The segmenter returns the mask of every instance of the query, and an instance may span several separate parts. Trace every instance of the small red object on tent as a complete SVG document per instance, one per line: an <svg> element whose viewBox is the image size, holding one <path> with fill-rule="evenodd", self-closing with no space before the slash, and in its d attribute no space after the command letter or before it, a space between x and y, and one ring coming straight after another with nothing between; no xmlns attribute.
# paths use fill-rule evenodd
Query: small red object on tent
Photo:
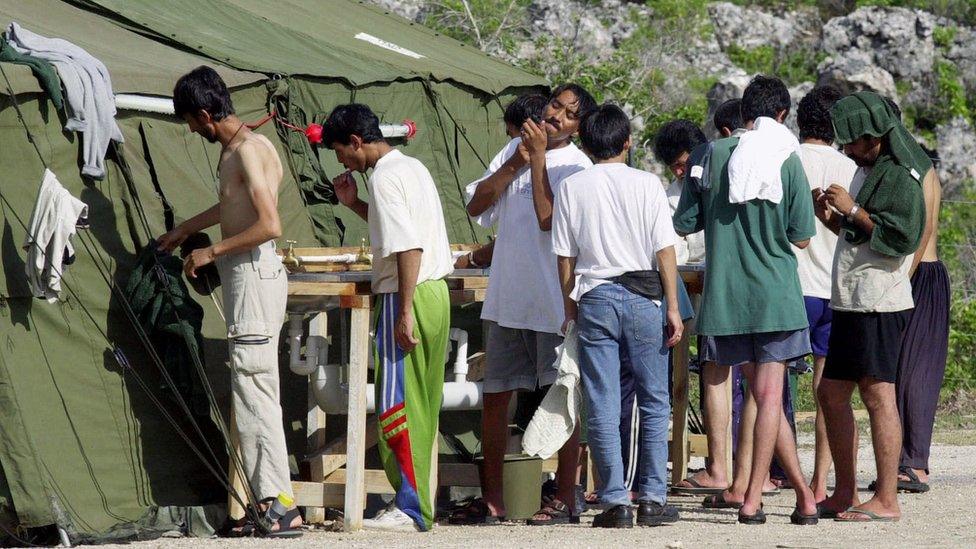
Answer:
<svg viewBox="0 0 976 549"><path fill-rule="evenodd" d="M310 144L315 145L321 144L323 135L323 128L321 124L311 123L304 131L304 132Z"/></svg>
<svg viewBox="0 0 976 549"><path fill-rule="evenodd" d="M411 139L416 135L417 131L417 126L415 122L409 119L404 119L402 123L409 129L405 137L407 139Z"/></svg>

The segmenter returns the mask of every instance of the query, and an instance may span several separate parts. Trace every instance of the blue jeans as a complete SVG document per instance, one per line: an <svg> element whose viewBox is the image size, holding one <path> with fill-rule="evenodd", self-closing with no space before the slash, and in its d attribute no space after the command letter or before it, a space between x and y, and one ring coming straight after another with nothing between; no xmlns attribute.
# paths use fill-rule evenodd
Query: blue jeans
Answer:
<svg viewBox="0 0 976 549"><path fill-rule="evenodd" d="M625 485L620 432L621 362L629 358L640 414L640 452L638 482L639 500L664 504L666 500L666 470L668 458L668 422L670 410L668 390L668 352L664 337L664 319L662 307L647 299L630 292L620 285L607 283L587 292L579 301L578 325L580 370L588 407L588 441L598 473L605 484L599 494L602 502L613 505L630 504L630 495Z"/></svg>

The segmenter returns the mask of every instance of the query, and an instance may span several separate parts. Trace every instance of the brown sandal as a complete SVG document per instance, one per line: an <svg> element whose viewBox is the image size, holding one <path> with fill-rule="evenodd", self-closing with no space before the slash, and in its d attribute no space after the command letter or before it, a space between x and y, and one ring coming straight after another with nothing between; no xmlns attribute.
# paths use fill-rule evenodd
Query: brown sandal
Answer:
<svg viewBox="0 0 976 549"><path fill-rule="evenodd" d="M466 505L456 508L452 513L449 519L449 524L454 525L494 525L505 521L506 517L492 515L490 509L484 499L480 498L476 498Z"/></svg>
<svg viewBox="0 0 976 549"><path fill-rule="evenodd" d="M552 498L544 503L541 509L532 516L537 516L542 515L548 517L544 519L539 519L531 518L527 520L527 524L533 526L544 526L562 524L578 524L580 520L579 516L574 516L569 507L558 499Z"/></svg>

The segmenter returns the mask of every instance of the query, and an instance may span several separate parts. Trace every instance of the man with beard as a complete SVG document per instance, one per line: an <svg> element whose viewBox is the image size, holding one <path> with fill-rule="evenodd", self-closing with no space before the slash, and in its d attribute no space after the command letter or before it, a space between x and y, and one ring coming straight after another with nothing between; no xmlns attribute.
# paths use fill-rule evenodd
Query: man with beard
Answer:
<svg viewBox="0 0 976 549"><path fill-rule="evenodd" d="M591 95L578 85L568 84L557 87L550 96L540 124L529 118L522 125L521 138L512 140L492 161L483 178L469 184L467 210L483 227L498 226L488 287L482 317L488 324L482 439L484 462L482 477L483 498L454 513L451 518L451 524L472 524L495 523L507 516L503 500L503 464L508 435L507 411L513 392L533 390L550 385L556 381L556 350L562 342L560 331L564 316L563 302L550 235L554 195L565 178L593 164L572 142L582 118L597 105ZM572 506L575 500L576 472L579 444L577 431L559 452L556 497L545 502L528 524L541 525L579 522Z"/></svg>
<svg viewBox="0 0 976 549"><path fill-rule="evenodd" d="M883 97L871 92L859 92L838 101L830 110L837 141L859 167L848 191L835 183L817 195L816 216L839 237L834 256L831 304L833 319L823 378L818 390L818 399L825 416L828 440L836 471L836 489L819 507L822 516L835 516L842 521L898 520L901 514L897 498L898 466L902 435L895 386L904 333L915 307L909 273L925 228L926 210L922 182L932 163ZM860 505L856 481L856 429L850 399L856 386L868 411L878 477L873 498Z"/></svg>
<svg viewBox="0 0 976 549"><path fill-rule="evenodd" d="M292 491L279 396L278 359L278 337L284 317L287 294L287 278L273 241L281 235L281 226L277 210L277 195L283 172L276 150L268 139L251 131L235 114L226 85L213 69L202 66L180 78L175 87L173 97L176 114L187 122L191 131L222 147L218 167L220 187L218 204L182 223L161 237L159 243L161 250L170 251L193 234L220 223L222 240L210 246L194 250L186 259L184 269L188 277L195 278L199 269L215 262L221 277L230 353L232 396L244 470L262 511L281 493L291 496ZM302 521L297 509L292 509L272 526L272 531L284 533L301 525ZM254 527L245 525L238 533L249 533Z"/></svg>

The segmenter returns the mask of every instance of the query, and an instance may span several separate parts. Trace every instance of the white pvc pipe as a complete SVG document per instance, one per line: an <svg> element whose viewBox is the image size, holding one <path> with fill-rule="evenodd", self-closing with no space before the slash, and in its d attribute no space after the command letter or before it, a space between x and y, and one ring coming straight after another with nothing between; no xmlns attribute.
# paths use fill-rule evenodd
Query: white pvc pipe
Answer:
<svg viewBox="0 0 976 549"><path fill-rule="evenodd" d="M115 97L116 110L133 110L145 112L150 112L162 114L175 115L175 109L171 98L158 97L134 94L117 94Z"/></svg>
<svg viewBox="0 0 976 549"><path fill-rule="evenodd" d="M457 383L463 383L467 381L468 365L467 359L468 335L466 331L458 328L450 328L450 341L457 341L457 348L454 365L454 381Z"/></svg>
<svg viewBox="0 0 976 549"><path fill-rule="evenodd" d="M298 375L309 375L315 372L320 362L320 351L324 351L327 357L328 343L320 336L311 335L306 338L306 356L304 361L301 356L301 342L303 334L303 326L304 314L290 314L289 333L290 357L289 366L292 372ZM325 315L315 314L310 321L310 333L320 333L317 329L318 323L327 321Z"/></svg>
<svg viewBox="0 0 976 549"><path fill-rule="evenodd" d="M304 255L296 256L301 264L334 263L356 263L358 260L358 254L339 254L337 255ZM372 254L366 254L371 258L372 258Z"/></svg>
<svg viewBox="0 0 976 549"><path fill-rule="evenodd" d="M301 373L303 366L301 359L301 345L303 333L303 314L289 314L289 343L290 357L289 366L292 372L301 375L308 375Z"/></svg>
<svg viewBox="0 0 976 549"><path fill-rule="evenodd" d="M171 115L175 115L175 109L171 98L151 96L136 94L116 94L115 98L116 110L131 110ZM403 123L399 124L380 124L380 130L384 138L412 137L416 132L416 125L412 123Z"/></svg>
<svg viewBox="0 0 976 549"><path fill-rule="evenodd" d="M341 380L342 367L335 364L320 364L317 370L311 374L311 381L316 401L319 407L327 414L347 415L348 411L348 385ZM483 398L482 382L445 382L441 410L474 410L481 409ZM368 384L366 388L366 402L367 414L376 412L375 391L375 384Z"/></svg>

